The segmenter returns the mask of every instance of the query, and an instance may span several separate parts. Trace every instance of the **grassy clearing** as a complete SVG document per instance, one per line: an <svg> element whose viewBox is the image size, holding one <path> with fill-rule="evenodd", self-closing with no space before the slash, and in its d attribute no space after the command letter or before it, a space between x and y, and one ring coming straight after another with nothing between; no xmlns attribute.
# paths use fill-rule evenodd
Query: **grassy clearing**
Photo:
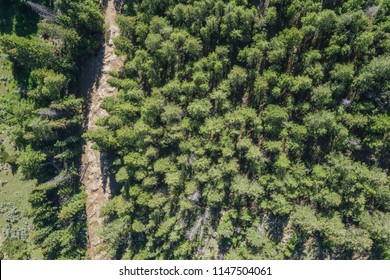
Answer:
<svg viewBox="0 0 390 280"><path fill-rule="evenodd" d="M9 165L1 165L0 170L0 185L5 184L0 187L0 224L1 234L4 238L8 227L12 226L15 235L17 234L16 229L23 230L20 234L24 235L25 229L27 234L30 228L29 220L27 216L29 209L28 197L35 184L31 181L23 181L20 174L13 174ZM10 232L11 237L16 237ZM21 239L25 239L22 235Z"/></svg>

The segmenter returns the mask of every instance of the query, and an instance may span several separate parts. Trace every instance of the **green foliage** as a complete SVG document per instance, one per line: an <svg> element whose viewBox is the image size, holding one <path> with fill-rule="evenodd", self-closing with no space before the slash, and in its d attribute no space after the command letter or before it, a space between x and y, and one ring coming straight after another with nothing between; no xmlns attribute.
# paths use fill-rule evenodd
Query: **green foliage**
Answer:
<svg viewBox="0 0 390 280"><path fill-rule="evenodd" d="M2 244L0 248L0 259L21 260L27 260L31 257L30 253L28 249L27 243L28 242L17 239L7 239L2 242Z"/></svg>
<svg viewBox="0 0 390 280"><path fill-rule="evenodd" d="M282 131L288 118L288 114L286 109L276 105L271 104L264 109L263 113L264 129L265 133L269 134L272 138L272 136L277 137Z"/></svg>
<svg viewBox="0 0 390 280"><path fill-rule="evenodd" d="M22 68L26 68L30 70L34 68L53 67L55 66L54 46L48 43L37 38L29 39L15 35L2 35L0 38L0 46L10 57L16 64L18 66Z"/></svg>
<svg viewBox="0 0 390 280"><path fill-rule="evenodd" d="M20 154L16 161L16 162L19 166L20 170L24 176L28 179L35 178L33 177L39 176L39 173L42 172L43 168L43 163L46 159L46 155L42 152L33 150L31 146L27 146L26 150Z"/></svg>
<svg viewBox="0 0 390 280"><path fill-rule="evenodd" d="M16 151L15 156L10 156L1 149L1 158L17 167L26 179L36 179L38 185L29 197L32 208L30 215L34 225L34 229L31 234L36 246L41 247L44 259L55 259L59 258L76 259L84 258L86 248L85 195L81 192L77 176L82 143L81 134L82 119L81 112L83 100L75 97L81 64L100 47L103 28L104 18L100 10L100 2L95 0L79 1L60 0L55 3L44 1L48 9L55 19L38 22L39 15L23 1L9 4L7 9L11 14L15 12L12 24L16 28L5 28L11 19L0 17L0 49L2 58L10 60L13 64L13 74L18 87L14 90L2 94L1 122L8 132ZM8 247L19 246L21 255L16 254L11 250L3 250L8 258L18 258L24 253L23 244L17 244L12 240ZM2 16L4 5L2 1L0 7ZM30 20L20 19L21 14Z"/></svg>
<svg viewBox="0 0 390 280"><path fill-rule="evenodd" d="M388 140L387 47L388 30L382 27L386 6L380 6L376 20L368 20L366 1L325 2L292 0L288 1L270 1L267 5L246 1L136 1L126 7L126 14L117 18L122 35L117 41L120 54L126 55L127 59L123 72L115 75L111 83L125 92L106 102L110 117L101 120L103 128L93 137L100 149L112 153L112 168L122 186L119 195L112 200L124 203L110 203L107 228L121 226L128 238L126 244L121 233L108 242L122 258L214 258L220 255L227 259L296 258L313 258L386 258L388 250L381 224L389 214ZM206 256L192 252L209 252Z"/></svg>
<svg viewBox="0 0 390 280"><path fill-rule="evenodd" d="M390 51L387 1L379 1L377 14L371 14L372 1L206 1L137 1L126 2L123 14L116 19L122 35L114 41L117 53L127 58L122 71L113 75L109 82L119 90L117 97L105 99L103 107L110 115L99 121L100 128L85 134L86 138L94 141L100 150L109 154L109 171L120 185L101 213L107 219L101 233L105 236L105 249L112 258L148 259L199 258L251 259L279 258L386 259L390 252L388 225L390 206L389 85ZM26 91L9 98L5 109L12 136L21 153L16 162L26 176L39 178L41 184L31 195L37 243L42 245L46 258L83 258L84 234L83 206L84 195L73 180L52 184L49 179L76 168L81 120L77 117L82 101L67 92L74 81L75 61L94 52L100 42L95 38L102 30L103 18L98 9L98 1L60 1L56 2L55 9L61 11L57 23L39 23L41 38L1 35L0 44L16 66L28 72Z"/></svg>
<svg viewBox="0 0 390 280"><path fill-rule="evenodd" d="M61 74L57 74L51 70L42 69L38 69L31 72L30 82L31 88L35 88L27 94L34 99L37 104L45 106L49 104L53 101L57 101L60 97L62 92L66 85L66 77Z"/></svg>

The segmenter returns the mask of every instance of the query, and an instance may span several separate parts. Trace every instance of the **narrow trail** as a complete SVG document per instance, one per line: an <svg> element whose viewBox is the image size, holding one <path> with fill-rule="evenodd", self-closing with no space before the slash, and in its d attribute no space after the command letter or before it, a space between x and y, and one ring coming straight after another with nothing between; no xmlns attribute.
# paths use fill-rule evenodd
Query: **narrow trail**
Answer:
<svg viewBox="0 0 390 280"><path fill-rule="evenodd" d="M105 42L98 54L87 61L84 66L81 78L81 91L89 97L89 103L86 115L86 130L92 130L96 129L96 120L109 114L101 107L102 103L105 97L114 96L116 93L116 89L107 84L110 77L110 72L120 70L124 64L124 59L115 55L115 48L112 42L113 38L119 36L119 29L115 22L116 13L115 0L108 0L105 13L105 23L107 27L107 34ZM87 140L82 157L81 182L87 194L86 209L88 228L88 254L91 259L106 259L106 252L100 248L102 241L97 231L103 220L99 214L102 207L108 200L111 194L110 179L105 173L105 166L104 159L99 151L92 149L93 142Z"/></svg>

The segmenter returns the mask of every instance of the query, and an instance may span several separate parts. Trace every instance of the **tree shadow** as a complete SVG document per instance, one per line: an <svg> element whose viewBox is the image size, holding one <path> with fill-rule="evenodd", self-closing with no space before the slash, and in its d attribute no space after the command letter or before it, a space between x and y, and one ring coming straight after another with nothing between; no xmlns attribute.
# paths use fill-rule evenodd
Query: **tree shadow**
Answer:
<svg viewBox="0 0 390 280"><path fill-rule="evenodd" d="M99 82L102 75L104 54L105 48L103 45L96 55L91 57L84 62L81 68L81 74L78 83L80 96L86 100L86 104L84 104L84 122L83 126L85 131L87 130L88 126L88 116L90 112L90 109L92 101L92 97L93 93L99 86Z"/></svg>
<svg viewBox="0 0 390 280"><path fill-rule="evenodd" d="M100 156L101 170L103 186L105 192L110 191L108 192L112 195L110 196L115 196L120 188L121 184L119 184L116 180L115 175L110 169L110 161L109 156L102 152L101 151Z"/></svg>
<svg viewBox="0 0 390 280"><path fill-rule="evenodd" d="M276 243L280 243L283 237L284 228L285 228L288 222L289 217L288 215L278 216L274 215L270 215L267 219L266 224L270 225L269 226L269 230L270 238L276 242Z"/></svg>
<svg viewBox="0 0 390 280"><path fill-rule="evenodd" d="M8 34L13 33L19 36L25 37L37 33L38 29L37 24L40 18L38 14L36 13L23 3L15 3L9 0L0 0L0 34Z"/></svg>
<svg viewBox="0 0 390 280"><path fill-rule="evenodd" d="M11 33L13 29L13 22L15 17L16 11L15 7L7 1L3 0L0 0L0 34Z"/></svg>

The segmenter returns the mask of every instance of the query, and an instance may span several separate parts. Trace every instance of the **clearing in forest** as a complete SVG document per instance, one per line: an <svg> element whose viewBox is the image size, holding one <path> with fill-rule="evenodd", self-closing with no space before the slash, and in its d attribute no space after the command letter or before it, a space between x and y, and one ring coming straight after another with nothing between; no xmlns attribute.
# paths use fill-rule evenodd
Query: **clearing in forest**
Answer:
<svg viewBox="0 0 390 280"><path fill-rule="evenodd" d="M115 49L112 40L119 35L119 29L115 23L116 11L115 5L113 0L109 0L105 12L105 23L107 27L107 36L105 42L97 56L90 59L86 62L81 79L82 89L84 92L88 92L89 100L89 104L87 110L87 130L92 130L96 129L96 121L102 117L107 116L107 112L101 108L104 98L115 95L116 89L109 85L108 80L112 71L117 71L123 66L123 58L119 57L115 55ZM100 152L92 148L93 143L87 140L82 158L82 164L81 181L87 194L86 208L88 224L88 254L91 259L106 259L104 250L98 249L102 241L97 232L98 227L102 223L102 219L99 214L102 206L107 202L110 196L110 181L109 177L105 176L104 167L104 161Z"/></svg>

